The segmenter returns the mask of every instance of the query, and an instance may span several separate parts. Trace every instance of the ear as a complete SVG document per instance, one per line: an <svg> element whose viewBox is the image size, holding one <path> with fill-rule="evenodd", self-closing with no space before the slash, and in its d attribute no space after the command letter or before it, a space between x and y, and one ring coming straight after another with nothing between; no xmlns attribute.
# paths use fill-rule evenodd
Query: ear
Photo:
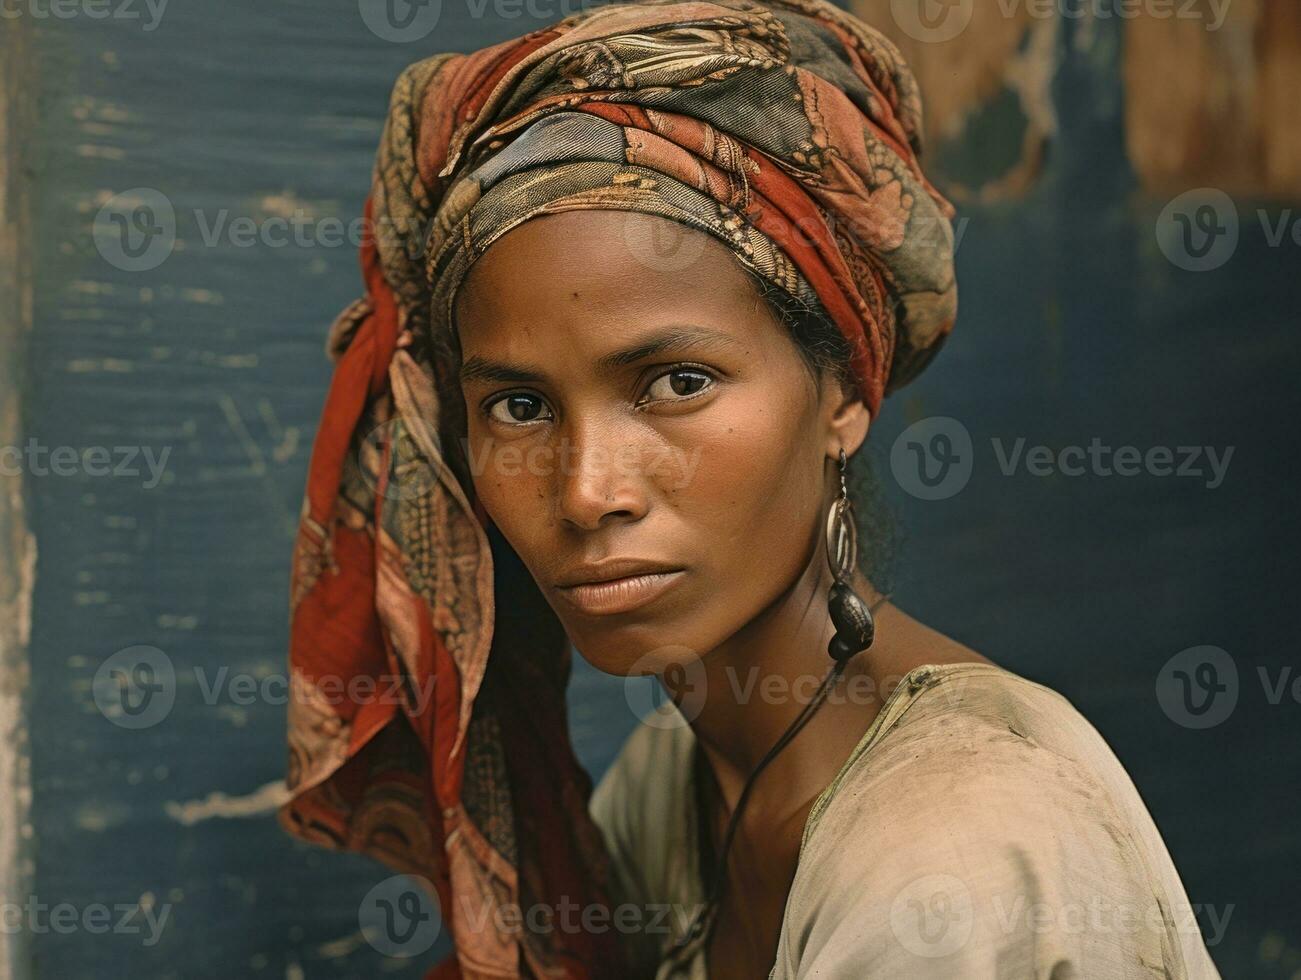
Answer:
<svg viewBox="0 0 1301 980"><path fill-rule="evenodd" d="M826 425L826 455L834 461L839 459L839 452L843 448L847 456L853 456L865 440L870 426L871 416L868 408L852 385L846 385L831 377L825 377L822 383Z"/></svg>

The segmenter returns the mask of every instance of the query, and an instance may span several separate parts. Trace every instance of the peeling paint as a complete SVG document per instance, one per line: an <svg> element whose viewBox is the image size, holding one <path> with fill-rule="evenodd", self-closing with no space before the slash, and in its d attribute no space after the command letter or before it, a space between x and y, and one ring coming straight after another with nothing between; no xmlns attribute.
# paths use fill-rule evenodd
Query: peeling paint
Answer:
<svg viewBox="0 0 1301 980"><path fill-rule="evenodd" d="M998 201L1020 197L1032 188L1042 173L1047 145L1057 127L1051 87L1057 70L1061 18L1031 16L1027 7L1005 9L999 4L978 4L972 7L970 25L950 41L929 41L910 36L901 29L889 0L853 0L850 9L886 34L901 50L917 78L923 98L930 173L954 200ZM990 148L1007 149L992 161Z"/></svg>
<svg viewBox="0 0 1301 980"><path fill-rule="evenodd" d="M71 373L111 373L122 374L134 372L134 366L131 362L115 358L105 358L97 359L82 358L69 361L66 369Z"/></svg>
<svg viewBox="0 0 1301 980"><path fill-rule="evenodd" d="M120 148L103 146L94 144L79 144L75 149L78 155L87 158L97 159L120 160L125 159L125 153Z"/></svg>
<svg viewBox="0 0 1301 980"><path fill-rule="evenodd" d="M1142 17L1128 25L1125 40L1125 109L1127 149L1135 170L1146 189L1164 193L1205 185L1236 193L1295 200L1301 196L1301 128L1296 125L1295 99L1301 80L1301 8L1294 2L1239 2L1221 10L1223 25L1217 30L1207 29L1215 15L1210 4L1202 0L1205 17L1162 20Z"/></svg>
<svg viewBox="0 0 1301 980"><path fill-rule="evenodd" d="M131 815L131 809L122 803L105 802L101 803L89 803L79 808L75 815L75 823L80 829L94 833L101 833L126 822Z"/></svg>
<svg viewBox="0 0 1301 980"><path fill-rule="evenodd" d="M222 792L213 792L203 799L180 802L169 801L163 806L168 816L183 825L190 826L205 820L216 818L242 818L263 816L271 814L288 799L289 795L282 779L265 784L254 792L243 796L231 796Z"/></svg>

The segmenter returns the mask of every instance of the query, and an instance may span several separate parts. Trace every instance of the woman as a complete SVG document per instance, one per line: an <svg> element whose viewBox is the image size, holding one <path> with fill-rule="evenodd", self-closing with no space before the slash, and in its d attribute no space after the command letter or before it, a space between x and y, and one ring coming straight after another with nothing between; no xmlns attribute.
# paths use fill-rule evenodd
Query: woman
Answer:
<svg viewBox="0 0 1301 980"><path fill-rule="evenodd" d="M441 55L411 66L396 85L367 212L377 234L362 250L367 295L337 320L330 339L338 364L315 449L294 566L289 801L280 816L290 832L331 847L358 849L430 881L457 952L433 974L470 977L1216 977L1177 875L1135 788L1098 735L1065 700L913 620L879 594L859 568L848 472L888 391L917 375L954 324L951 208L921 173L917 87L894 47L863 23L817 0L723 1L604 6L470 56ZM636 730L595 792L569 746L563 702L570 644L607 673L658 675L677 707Z"/></svg>

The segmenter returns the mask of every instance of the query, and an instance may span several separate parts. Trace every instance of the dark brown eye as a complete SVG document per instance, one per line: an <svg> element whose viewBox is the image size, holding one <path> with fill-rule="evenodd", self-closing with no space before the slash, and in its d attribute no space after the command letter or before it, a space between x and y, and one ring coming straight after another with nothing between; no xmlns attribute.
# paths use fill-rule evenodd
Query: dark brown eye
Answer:
<svg viewBox="0 0 1301 980"><path fill-rule="evenodd" d="M647 389L646 400L650 401L679 399L697 394L713 383L713 378L707 373L697 369L677 368L657 377Z"/></svg>
<svg viewBox="0 0 1301 980"><path fill-rule="evenodd" d="M551 418L545 402L539 396L523 393L515 393L504 396L491 404L489 414L494 420L508 424L523 424Z"/></svg>

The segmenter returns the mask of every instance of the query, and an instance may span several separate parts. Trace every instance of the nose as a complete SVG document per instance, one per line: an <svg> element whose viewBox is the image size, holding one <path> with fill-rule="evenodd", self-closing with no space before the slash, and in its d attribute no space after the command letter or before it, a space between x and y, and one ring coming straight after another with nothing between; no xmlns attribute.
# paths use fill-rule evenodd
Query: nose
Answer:
<svg viewBox="0 0 1301 980"><path fill-rule="evenodd" d="M590 421L573 427L563 436L556 498L560 519L574 528L591 531L613 522L638 520L646 514L649 501L639 447L623 425Z"/></svg>

